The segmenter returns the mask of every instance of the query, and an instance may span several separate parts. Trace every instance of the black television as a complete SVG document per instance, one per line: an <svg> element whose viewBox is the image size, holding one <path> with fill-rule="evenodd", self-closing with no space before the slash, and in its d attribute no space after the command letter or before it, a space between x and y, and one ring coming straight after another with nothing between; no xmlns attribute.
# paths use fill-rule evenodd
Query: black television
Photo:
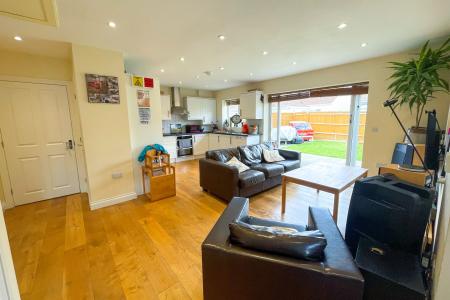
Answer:
<svg viewBox="0 0 450 300"><path fill-rule="evenodd" d="M355 256L360 238L363 237L382 243L392 248L411 253L416 255L420 255L422 243L430 213L434 197L434 192L430 189L421 187L391 178L382 176L375 176L360 180L355 183L348 213L345 237L346 242L354 257Z"/></svg>
<svg viewBox="0 0 450 300"><path fill-rule="evenodd" d="M438 126L436 115L436 111L427 112L428 116L426 131L425 154L424 160L426 169L434 170L436 175L439 168L439 153L441 137L441 131L436 128L437 124Z"/></svg>

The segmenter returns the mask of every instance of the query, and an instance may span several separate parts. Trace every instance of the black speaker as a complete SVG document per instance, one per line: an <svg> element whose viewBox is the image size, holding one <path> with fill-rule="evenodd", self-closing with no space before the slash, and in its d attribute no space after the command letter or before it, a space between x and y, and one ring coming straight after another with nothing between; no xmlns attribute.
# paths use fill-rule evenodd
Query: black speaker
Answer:
<svg viewBox="0 0 450 300"><path fill-rule="evenodd" d="M383 244L365 238L361 238L358 244L358 248L355 261L365 279L363 300L423 300L428 299L428 292L424 278L424 271L419 260L419 256L409 253L392 249Z"/></svg>
<svg viewBox="0 0 450 300"><path fill-rule="evenodd" d="M391 162L391 163L396 164L398 164L411 165L413 160L413 154L414 150L412 146L413 145L402 143L396 143L392 157Z"/></svg>

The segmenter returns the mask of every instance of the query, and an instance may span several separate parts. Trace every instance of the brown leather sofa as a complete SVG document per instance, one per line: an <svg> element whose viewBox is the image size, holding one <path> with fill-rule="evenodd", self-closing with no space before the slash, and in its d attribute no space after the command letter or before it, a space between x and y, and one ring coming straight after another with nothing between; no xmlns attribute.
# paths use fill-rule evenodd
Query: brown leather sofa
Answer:
<svg viewBox="0 0 450 300"><path fill-rule="evenodd" d="M317 229L321 231L327 240L327 245L324 251L324 260L320 262L312 262L279 255L246 249L230 243L229 234L229 224L234 221L248 214L248 199L242 198L234 198L229 204L205 240L202 245L202 258L204 299L211 300L232 299L236 300L243 299L249 300L254 299L262 300L267 299L303 299L314 300L331 299L335 300L362 299L364 283L364 279L356 266L350 253L328 210L323 208L309 208L309 220L308 229L313 230ZM275 226L279 222L274 222Z"/></svg>
<svg viewBox="0 0 450 300"><path fill-rule="evenodd" d="M248 197L271 188L277 185L281 184L281 174L300 167L301 155L299 152L279 149L279 153L286 159L283 161L271 163L265 162L262 154L264 149L273 149L270 143L247 146L242 146L235 148L216 150L206 152L206 158L200 159L199 163L200 175L200 186L205 190L228 202L236 196ZM249 170L239 173L236 167L232 167L224 164L234 156L251 168Z"/></svg>

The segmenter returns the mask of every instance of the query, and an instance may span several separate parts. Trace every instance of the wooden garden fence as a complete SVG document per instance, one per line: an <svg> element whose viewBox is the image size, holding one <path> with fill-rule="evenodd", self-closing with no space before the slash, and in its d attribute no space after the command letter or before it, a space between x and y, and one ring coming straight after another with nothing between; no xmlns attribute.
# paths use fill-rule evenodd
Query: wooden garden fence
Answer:
<svg viewBox="0 0 450 300"><path fill-rule="evenodd" d="M288 126L290 121L304 121L309 122L314 130L314 140L327 140L346 141L348 135L350 114L345 112L281 112L281 126ZM358 136L359 143L362 143L364 139L365 126L366 120L366 112L360 114L360 122ZM272 114L272 123L274 127L277 122L277 115L276 112Z"/></svg>

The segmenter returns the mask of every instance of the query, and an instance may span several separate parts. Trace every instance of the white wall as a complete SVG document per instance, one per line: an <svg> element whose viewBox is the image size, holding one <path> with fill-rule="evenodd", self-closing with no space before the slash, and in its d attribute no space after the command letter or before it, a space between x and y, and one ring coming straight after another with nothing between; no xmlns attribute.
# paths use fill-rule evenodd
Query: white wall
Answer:
<svg viewBox="0 0 450 300"><path fill-rule="evenodd" d="M143 193L142 184L141 165L137 160L140 153L146 145L158 143L162 144L162 131L161 108L160 85L158 79L154 79L154 88L150 89L138 88L131 85L131 79L129 75L126 82L127 88L128 110L130 132L132 161L135 184L135 192L139 195ZM150 92L151 106L151 118L149 124L140 124L139 119L137 101L137 90L139 89L147 90Z"/></svg>
<svg viewBox="0 0 450 300"><path fill-rule="evenodd" d="M376 174L378 170L377 163L386 163L390 162L395 143L401 141L404 135L399 125L388 109L383 107L382 103L390 97L387 88L390 83L388 79L392 72L388 67L388 61L405 61L411 57L408 52L391 55L343 65L298 74L280 78L258 82L216 92L216 96L218 103L218 109L222 109L221 100L239 97L239 94L248 90L257 88L266 94L321 87L360 82L369 81L368 110L364 143L363 166L369 169L371 175ZM450 100L450 94L437 94L435 99L426 106L426 110L436 109L440 124L445 124ZM397 111L402 122L408 127L414 124L414 120L407 107L403 107ZM268 137L269 120L268 109L265 109L264 138ZM223 112L219 111L218 116L222 116ZM427 122L425 117L422 122ZM267 102L265 108L268 108Z"/></svg>
<svg viewBox="0 0 450 300"><path fill-rule="evenodd" d="M76 92L84 144L88 183L90 208L97 208L136 198L132 163L126 87L126 80L124 72L124 62L122 54L117 52L73 44L72 49L75 92ZM86 73L115 76L119 78L120 104L88 103L85 78ZM112 173L121 173L122 177L116 179L112 178Z"/></svg>

